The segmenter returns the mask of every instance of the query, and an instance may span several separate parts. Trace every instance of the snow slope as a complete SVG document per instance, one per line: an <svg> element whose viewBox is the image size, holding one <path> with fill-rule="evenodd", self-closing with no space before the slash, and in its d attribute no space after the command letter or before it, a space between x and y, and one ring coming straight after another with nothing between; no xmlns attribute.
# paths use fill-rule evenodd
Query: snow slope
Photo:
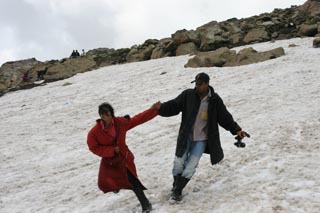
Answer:
<svg viewBox="0 0 320 213"><path fill-rule="evenodd" d="M320 50L311 47L313 38L295 39L249 45L259 51L269 50L281 46L285 48L286 56L260 63L230 68L182 68L190 56L182 56L107 67L77 75L71 78L31 89L9 93L0 98L0 213L29 212L69 212L86 213L119 212L140 212L140 206L132 191L124 190L117 194L109 193L103 194L96 185L100 159L88 150L85 136L98 117L97 106L106 100L114 106L116 115L135 114L145 109L158 100L163 102L175 97L184 89L194 87L190 83L198 72L207 72L211 78L211 84L222 98L235 119L243 129L251 134L245 149L239 149L234 146L234 137L221 128L221 138L226 157L220 164L212 166L209 162L209 156L205 154L201 160L196 174L184 190L185 198L181 204L171 205L167 200L172 184L171 172L177 134L181 116L166 118L159 117L128 132L127 143L135 155L137 168L140 179L148 189L146 193L153 205L155 212L215 212L219 213L232 212L257 212L261 213L276 212L320 212L320 62ZM297 46L289 49L288 44L296 44Z"/></svg>

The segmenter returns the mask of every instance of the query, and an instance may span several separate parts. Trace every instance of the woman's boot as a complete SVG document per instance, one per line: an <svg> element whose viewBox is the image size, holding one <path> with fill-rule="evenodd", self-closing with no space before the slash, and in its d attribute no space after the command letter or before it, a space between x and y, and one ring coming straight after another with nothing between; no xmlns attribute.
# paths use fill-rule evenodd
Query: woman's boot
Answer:
<svg viewBox="0 0 320 213"><path fill-rule="evenodd" d="M152 210L152 206L148 199L146 197L142 189L140 188L137 188L133 189L133 190L137 197L142 207L142 213L148 213Z"/></svg>

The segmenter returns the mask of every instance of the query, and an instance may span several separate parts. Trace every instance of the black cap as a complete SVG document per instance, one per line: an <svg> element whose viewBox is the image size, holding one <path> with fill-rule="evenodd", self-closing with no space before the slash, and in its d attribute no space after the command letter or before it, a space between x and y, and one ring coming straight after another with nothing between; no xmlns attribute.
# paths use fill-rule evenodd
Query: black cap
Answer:
<svg viewBox="0 0 320 213"><path fill-rule="evenodd" d="M200 83L208 83L210 78L209 77L206 73L200 73L196 75L195 80L194 80L190 83L194 83L194 82L202 84Z"/></svg>

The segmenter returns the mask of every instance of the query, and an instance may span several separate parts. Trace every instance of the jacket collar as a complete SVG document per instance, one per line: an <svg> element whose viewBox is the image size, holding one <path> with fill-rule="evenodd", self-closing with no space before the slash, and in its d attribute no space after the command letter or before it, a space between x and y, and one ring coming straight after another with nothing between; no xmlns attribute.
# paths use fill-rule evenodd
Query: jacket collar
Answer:
<svg viewBox="0 0 320 213"><path fill-rule="evenodd" d="M103 123L102 119L98 119L96 120L97 126L98 124L101 129L105 129L104 122ZM110 126L115 125L113 126L117 126L116 123L115 118L113 118L111 122Z"/></svg>
<svg viewBox="0 0 320 213"><path fill-rule="evenodd" d="M209 91L208 96L208 100L214 100L216 98L216 94L213 87L209 85L208 87ZM194 88L194 93L196 90L196 88Z"/></svg>

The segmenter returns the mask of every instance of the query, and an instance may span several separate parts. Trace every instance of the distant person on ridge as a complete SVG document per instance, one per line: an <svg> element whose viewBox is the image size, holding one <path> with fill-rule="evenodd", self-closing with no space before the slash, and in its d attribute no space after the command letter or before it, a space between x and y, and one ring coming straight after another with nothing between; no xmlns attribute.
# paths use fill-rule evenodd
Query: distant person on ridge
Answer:
<svg viewBox="0 0 320 213"><path fill-rule="evenodd" d="M185 90L176 98L161 104L158 115L166 117L177 115L182 111L182 120L180 126L177 142L174 163L172 172L174 177L171 199L178 201L182 200L182 191L194 174L197 166L201 157L204 152L210 154L211 163L215 164L221 161L224 156L220 141L218 124L235 135L237 135L242 138L249 135L244 131L242 131L240 127L233 119L232 115L229 113L220 97L209 84L209 76L205 73L199 73L191 83L196 83L195 88Z"/></svg>
<svg viewBox="0 0 320 213"><path fill-rule="evenodd" d="M115 117L113 107L107 103L103 103L99 106L98 111L100 118L96 122L95 126L88 132L87 143L90 151L97 155L101 158L98 181L98 187L105 193L112 191L116 193L121 189L132 189L137 197L142 207L142 213L149 213L152 209L152 205L146 197L143 190L147 189L142 184L138 178L134 161L134 156L126 144L126 132L133 128L150 120L157 116L160 105L160 101L151 106L151 108L131 118L129 116L121 117Z"/></svg>
<svg viewBox="0 0 320 213"><path fill-rule="evenodd" d="M47 67L42 70L37 71L37 80L35 81L40 81L44 80L44 76L46 73L48 69Z"/></svg>
<svg viewBox="0 0 320 213"><path fill-rule="evenodd" d="M70 56L70 58L76 58L76 52L77 51L73 50Z"/></svg>
<svg viewBox="0 0 320 213"><path fill-rule="evenodd" d="M80 57L80 52L79 54L78 50L75 51L75 55L76 59L78 57Z"/></svg>

